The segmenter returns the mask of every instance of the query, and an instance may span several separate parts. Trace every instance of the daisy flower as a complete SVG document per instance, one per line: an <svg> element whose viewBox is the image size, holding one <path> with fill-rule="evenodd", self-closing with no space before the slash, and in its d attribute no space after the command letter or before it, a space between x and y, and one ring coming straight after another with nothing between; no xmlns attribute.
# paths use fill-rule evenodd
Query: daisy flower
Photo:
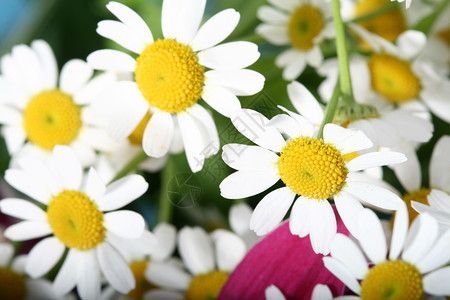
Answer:
<svg viewBox="0 0 450 300"><path fill-rule="evenodd" d="M406 206L402 205L397 211L394 225L393 234L389 251L380 221L374 212L368 209L362 210L358 215L358 237L360 245L363 251L348 237L338 234L333 241L331 247L331 257L323 257L324 265L351 290L363 299L423 299L425 295L432 295L439 296L450 295L450 289L447 283L450 273L450 267L443 267L450 261L450 254L448 250L450 246L450 230L441 236L438 235L438 222L428 214L422 214L416 218L408 231L408 216Z"/></svg>
<svg viewBox="0 0 450 300"><path fill-rule="evenodd" d="M31 47L22 44L13 47L12 52L3 56L1 60L0 93L0 124L3 124L2 131L9 153L14 156L14 161L22 156L31 155L48 158L55 145L68 145L74 150L84 166L92 164L95 159L95 150L106 150L113 146L114 142L106 132L95 127L95 116L88 112L89 106L95 98L115 81L115 75L108 73L92 78L93 71L84 61L77 59L70 60L63 67L59 76L58 86L58 71L55 57L49 45L44 40L36 40L31 43Z"/></svg>
<svg viewBox="0 0 450 300"><path fill-rule="evenodd" d="M375 152L359 155L355 152L371 147L372 143L360 130L347 129L334 124L325 124L322 140L315 137L313 125L298 114L276 116L270 122L271 127L267 127L269 120L259 113L248 109L243 109L236 119L235 126L241 133L258 145L227 144L223 148L223 159L231 168L238 170L224 179L220 185L221 196L230 199L241 199L258 194L269 188L281 179L285 186L272 191L263 198L256 207L251 217L250 226L258 235L263 235L274 229L281 221L298 195L290 214L290 228L292 233L303 237L309 234L313 249L317 253L328 253L331 240L336 232L336 219L328 199L333 197L338 211L347 227L352 233L355 212L362 208L360 201L385 209L395 210L401 199L390 191L369 182L361 181L358 172L367 168L404 162L406 158L403 154L394 152ZM287 141L274 127L278 128L289 137Z"/></svg>
<svg viewBox="0 0 450 300"><path fill-rule="evenodd" d="M272 6L263 6L258 9L257 14L258 18L264 22L256 28L256 32L262 36L268 41L273 44L281 46L288 46L289 48L281 53L276 59L275 64L283 69L283 78L286 80L293 80L301 74L307 65L317 68L321 65L323 58L320 45L324 39L334 37L334 26L332 21L331 8L330 4L324 0L300 0L296 1L280 0L282 1L268 0Z"/></svg>
<svg viewBox="0 0 450 300"><path fill-rule="evenodd" d="M29 278L25 273L25 266L27 258L27 255L20 255L14 258L13 259L14 247L8 243L0 243L0 295L2 295L2 299L22 299L26 300L39 299L45 299L54 300L61 299L61 296L55 293L52 288L51 282L43 278L35 279ZM63 299L71 299L70 294Z"/></svg>
<svg viewBox="0 0 450 300"><path fill-rule="evenodd" d="M135 58L121 51L106 49L93 52L87 59L89 64L95 69L134 72L135 81L122 81L114 88L116 97L122 98L123 107L114 111L109 128L111 135L120 140L129 136L146 114L150 115L143 134L142 146L147 155L154 157L161 157L166 155L172 144L181 138L189 164L193 172L201 170L205 159L219 151L219 141L216 126L210 114L197 102L202 99L215 110L225 116L230 117L241 107L237 96L255 94L262 89L265 77L254 71L245 69L259 58L258 48L254 43L240 41L220 44L236 27L240 16L235 10L229 9L219 12L198 28L203 16L206 0L192 0L186 1L164 0L162 7L162 31L164 38L155 41L150 30L142 18L125 5L112 1L106 6L120 21L105 20L98 24L97 33L114 41L139 56ZM177 127L181 136L174 134Z"/></svg>
<svg viewBox="0 0 450 300"><path fill-rule="evenodd" d="M179 231L178 240L178 250L185 266L189 272L184 271L181 267L175 264L169 264L153 263L147 268L146 275L150 282L167 290L159 290L151 291L146 294L146 299L153 299L157 297L168 299L175 299L198 300L216 299L227 280L229 275L246 254L246 248L245 244L237 235L225 230L216 230L210 236L201 227L185 227Z"/></svg>
<svg viewBox="0 0 450 300"><path fill-rule="evenodd" d="M19 161L20 169L8 169L5 174L5 180L13 187L37 201L39 206L24 199L8 198L0 201L0 208L3 213L25 220L6 228L4 235L12 241L23 241L41 237L45 237L31 249L25 268L26 272L33 278L43 276L57 264L67 249L67 255L53 283L53 287L56 293L62 295L68 293L76 286L81 299L96 299L100 296L101 274L118 292L127 293L135 286L133 275L124 258L120 253L120 248L131 240L139 238L143 234L145 225L143 217L137 213L126 210L117 210L143 194L147 189L148 185L142 177L137 175L130 175L106 186L93 168L84 177L81 165L72 150L66 146L54 146L51 164L45 165L39 161L25 158Z"/></svg>
<svg viewBox="0 0 450 300"><path fill-rule="evenodd" d="M420 31L408 30L399 36L395 45L379 37L358 26L352 24L351 28L370 44L374 52L368 58L363 66L367 70L358 76L352 77L355 85L367 86L377 96L371 101L378 101L380 106L391 104L406 108L425 111L429 110L438 117L445 121L450 122L450 103L447 99L450 89L450 81L436 72L431 63L421 58L420 54L426 44L427 37Z"/></svg>

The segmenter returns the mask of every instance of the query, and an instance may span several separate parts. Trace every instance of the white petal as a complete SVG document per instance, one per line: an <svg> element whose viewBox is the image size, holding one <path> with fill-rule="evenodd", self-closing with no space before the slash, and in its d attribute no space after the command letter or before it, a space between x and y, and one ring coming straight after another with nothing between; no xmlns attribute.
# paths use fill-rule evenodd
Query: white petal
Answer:
<svg viewBox="0 0 450 300"><path fill-rule="evenodd" d="M41 221L46 222L47 218L46 212L39 207L29 201L13 198L7 198L0 201L0 208L2 213L21 219L25 220L36 221Z"/></svg>
<svg viewBox="0 0 450 300"><path fill-rule="evenodd" d="M13 154L19 151L22 146L26 140L26 134L23 128L6 126L1 128L1 132L3 136L6 143L7 149L10 154Z"/></svg>
<svg viewBox="0 0 450 300"><path fill-rule="evenodd" d="M201 135L203 138L203 144L206 146L203 150L204 157L207 158L218 153L220 149L220 143L217 129L213 119L212 114L208 111L202 106L198 104L194 104L186 110L196 121L198 125L199 129L202 129Z"/></svg>
<svg viewBox="0 0 450 300"><path fill-rule="evenodd" d="M198 53L199 63L204 66L212 69L223 70L235 70L245 68L254 63L260 56L257 45L251 42L237 41L222 44L202 51Z"/></svg>
<svg viewBox="0 0 450 300"><path fill-rule="evenodd" d="M104 195L106 191L106 187L102 179L97 172L92 166L89 170L88 175L86 180L86 184L84 188L84 191L89 198L97 202L97 199ZM99 209L103 210L102 208Z"/></svg>
<svg viewBox="0 0 450 300"><path fill-rule="evenodd" d="M323 135L324 133L324 141L327 143L331 143L335 144L338 149L340 149L343 154L349 153L369 148L374 144L365 136L365 134L359 130L350 129L346 129L340 126L333 124L329 123L325 125Z"/></svg>
<svg viewBox="0 0 450 300"><path fill-rule="evenodd" d="M148 156L155 157L159 158L167 154L171 142L173 137L174 123L173 118L170 113L159 112L152 115L145 129L143 137L143 146L144 150Z"/></svg>
<svg viewBox="0 0 450 300"><path fill-rule="evenodd" d="M92 250L88 251L84 251L80 256L80 260L77 266L77 291L81 299L97 299L100 297L101 283L101 276L98 263L96 258L95 251Z"/></svg>
<svg viewBox="0 0 450 300"><path fill-rule="evenodd" d="M41 66L43 70L44 77L42 78L43 82L43 89L53 89L56 87L57 83L58 69L56 59L54 54L51 48L48 43L43 40L34 40L31 44L31 48L35 51L38 57L41 62Z"/></svg>
<svg viewBox="0 0 450 300"><path fill-rule="evenodd" d="M14 248L12 244L2 242L1 244L0 242L0 267L4 267L8 265L10 262L14 254Z"/></svg>
<svg viewBox="0 0 450 300"><path fill-rule="evenodd" d="M162 3L161 23L162 33L165 38L176 38L177 30L177 22L173 21L178 19L178 11L180 4L181 0L167 0Z"/></svg>
<svg viewBox="0 0 450 300"><path fill-rule="evenodd" d="M252 208L248 204L244 203L239 203L231 206L229 213L229 220L230 226L233 232L235 232L241 236L250 230L249 224L252 212L253 212Z"/></svg>
<svg viewBox="0 0 450 300"><path fill-rule="evenodd" d="M97 258L102 272L106 279L111 285L115 289L119 292L125 294L135 287L135 279L131 270L129 266L124 259L116 250L107 243L102 243L104 244L99 245L97 251Z"/></svg>
<svg viewBox="0 0 450 300"><path fill-rule="evenodd" d="M315 129L314 130L314 125L304 117L298 114L287 109L280 105L278 105L278 108L288 113L291 118L295 120L297 124L295 127L298 128L295 130L300 130L301 133L300 136L309 137L313 137ZM320 124L316 124L317 127ZM299 136L294 136L297 137Z"/></svg>
<svg viewBox="0 0 450 300"><path fill-rule="evenodd" d="M219 185L221 196L228 199L239 199L249 197L260 193L266 190L276 183L280 178L276 173L261 172L261 170L249 171L238 171L230 175L223 180Z"/></svg>
<svg viewBox="0 0 450 300"><path fill-rule="evenodd" d="M314 124L321 124L323 117L323 109L316 99L309 91L305 86L298 82L294 81L287 86L289 98L297 111L309 120Z"/></svg>
<svg viewBox="0 0 450 300"><path fill-rule="evenodd" d="M205 158L205 149L207 149L207 145L205 145L204 140L201 134L203 130L200 123L192 116L186 112L182 112L177 115L177 118L179 125L187 158L190 168L194 173L200 171L203 167L204 162Z"/></svg>
<svg viewBox="0 0 450 300"><path fill-rule="evenodd" d="M288 12L290 12L295 9L298 5L299 1L295 0L268 0L268 2L274 6L279 8Z"/></svg>
<svg viewBox="0 0 450 300"><path fill-rule="evenodd" d="M335 204L338 212L344 224L351 234L357 238L357 221L359 212L363 209L362 204L354 197L350 194L344 191L340 191L339 195L334 196Z"/></svg>
<svg viewBox="0 0 450 300"><path fill-rule="evenodd" d="M331 257L323 257L324 266L334 275L340 280L351 290L356 294L360 294L361 287L356 279L346 267L341 263L337 260Z"/></svg>
<svg viewBox="0 0 450 300"><path fill-rule="evenodd" d="M406 238L408 232L409 222L408 217L409 219L408 211L405 203L403 201L399 206L395 213L395 219L392 231L392 235L390 248L389 255L389 259L393 260L397 259L400 253L403 248Z"/></svg>
<svg viewBox="0 0 450 300"><path fill-rule="evenodd" d="M36 94L42 90L43 84L43 71L38 57L36 53L29 47L25 45L21 44L13 47L11 54L16 64L21 76L20 80L24 84L23 88L31 94Z"/></svg>
<svg viewBox="0 0 450 300"><path fill-rule="evenodd" d="M415 210L421 214L426 213L428 213L440 223L446 226L446 227L450 226L450 214L434 208L415 201L411 201L411 205Z"/></svg>
<svg viewBox="0 0 450 300"><path fill-rule="evenodd" d="M190 272L195 275L209 272L214 269L214 260L213 249L210 237L207 234L201 227L185 227L180 230L178 237L178 248L183 261Z"/></svg>
<svg viewBox="0 0 450 300"><path fill-rule="evenodd" d="M386 241L383 229L380 221L376 215L372 210L368 209L364 209L359 213L358 218L358 238L362 248L370 261L376 264L380 263L386 260L387 248Z"/></svg>
<svg viewBox="0 0 450 300"><path fill-rule="evenodd" d="M323 55L321 50L319 46L317 45L316 45L307 52L306 53L305 59L308 64L309 65L315 68L316 68L320 67L323 61Z"/></svg>
<svg viewBox="0 0 450 300"><path fill-rule="evenodd" d="M81 185L82 177L82 167L80 162L71 148L67 146L62 146L56 145L53 149L53 157L58 173L60 179L62 183L62 187L67 190L79 190Z"/></svg>
<svg viewBox="0 0 450 300"><path fill-rule="evenodd" d="M204 50L218 44L230 35L236 27L238 23L240 18L240 14L233 9L227 9L218 13L213 16L201 26L191 43L193 52Z"/></svg>
<svg viewBox="0 0 450 300"><path fill-rule="evenodd" d="M36 279L32 280L27 280L25 283L27 292L28 291L32 291L32 297L36 299L57 300L61 299L61 296L56 294L53 289L52 286L51 282L46 279ZM28 299L30 298L25 298Z"/></svg>
<svg viewBox="0 0 450 300"><path fill-rule="evenodd" d="M83 87L93 75L93 70L89 67L87 63L82 60L78 59L72 59L66 63L63 67L61 71L60 78L60 89L64 92L70 95L73 95Z"/></svg>
<svg viewBox="0 0 450 300"><path fill-rule="evenodd" d="M337 231L337 227L336 220L333 209L330 204L327 200L319 200L317 204L313 205L311 213L312 215L310 220L311 222L310 235L311 245L315 253L320 253L325 255L329 253L330 249L331 242L335 235Z"/></svg>
<svg viewBox="0 0 450 300"><path fill-rule="evenodd" d="M241 261L244 257L247 251L246 245L242 239L237 235L226 230L219 230L213 231L212 236L215 242L215 254L217 259L217 263L218 269L224 271L228 272L232 272L234 269Z"/></svg>
<svg viewBox="0 0 450 300"><path fill-rule="evenodd" d="M426 35L422 32L414 30L407 30L401 34L398 38L396 42L400 50L399 56L403 58L401 59L408 60L412 59L416 56L422 51L427 41Z"/></svg>
<svg viewBox="0 0 450 300"><path fill-rule="evenodd" d="M373 152L361 155L353 159L349 162L346 165L350 172L356 171L360 171L369 168L388 165L397 164L405 162L407 158L403 153L387 151L383 152Z"/></svg>
<svg viewBox="0 0 450 300"><path fill-rule="evenodd" d="M206 87L210 85L215 86L222 87L228 90L237 96L246 96L253 95L262 90L265 80L264 76L257 72L252 70L244 69L234 70L222 71L212 70L205 72L206 81L205 86ZM203 96L204 99L204 93Z"/></svg>
<svg viewBox="0 0 450 300"><path fill-rule="evenodd" d="M8 169L5 173L5 179L11 186L30 197L42 203L47 203L51 198L50 190L37 178L28 172L23 171L14 169Z"/></svg>
<svg viewBox="0 0 450 300"><path fill-rule="evenodd" d="M291 139L303 136L301 125L298 124L295 119L287 115L283 114L279 114L279 115L274 116L269 122L267 126L274 127L288 135Z"/></svg>
<svg viewBox="0 0 450 300"><path fill-rule="evenodd" d="M10 226L4 231L4 236L9 239L13 241L23 241L36 238L45 236L51 234L52 230L47 222L37 221L23 221Z"/></svg>
<svg viewBox="0 0 450 300"><path fill-rule="evenodd" d="M311 296L311 300L329 300L333 299L333 296L330 290L327 285L319 284L317 284L314 288Z"/></svg>
<svg viewBox="0 0 450 300"><path fill-rule="evenodd" d="M142 234L144 230L145 226L145 221L141 215L133 211L121 210L107 213L103 216L104 220L103 224L107 230L121 237L125 238L134 239L139 238Z"/></svg>
<svg viewBox="0 0 450 300"><path fill-rule="evenodd" d="M296 50L293 50L293 56L291 61L287 62L284 66L279 66L283 68L283 71L282 76L284 80L290 81L294 80L302 74L306 67L306 60L304 54ZM281 58L280 60L276 60L277 65L279 65L279 61L281 61ZM283 53L279 55L281 56ZM286 52L289 51L288 49Z"/></svg>
<svg viewBox="0 0 450 300"><path fill-rule="evenodd" d="M229 118L234 117L241 108L240 100L229 90L225 88L218 86L209 85L205 85L203 89L203 93L202 97L208 105L209 105L215 110L221 114Z"/></svg>
<svg viewBox="0 0 450 300"><path fill-rule="evenodd" d="M55 237L49 237L39 242L33 247L29 253L25 268L26 272L33 278L37 278L43 276L52 269L61 258L66 248L64 244Z"/></svg>
<svg viewBox="0 0 450 300"><path fill-rule="evenodd" d="M287 32L286 27L286 26L275 25L269 24L261 24L256 28L256 32L263 37L268 41L273 44L278 46L287 45L290 43L290 39Z"/></svg>
<svg viewBox="0 0 450 300"><path fill-rule="evenodd" d="M450 285L442 283L449 282L450 278L450 267L446 267L426 275L422 280L423 284L424 292L433 295L450 295Z"/></svg>
<svg viewBox="0 0 450 300"><path fill-rule="evenodd" d="M276 166L280 157L271 151L258 146L235 144L228 144L223 146L222 159L226 164L234 169L239 170L252 171L261 170L269 172L278 173Z"/></svg>
<svg viewBox="0 0 450 300"><path fill-rule="evenodd" d="M144 43L149 43L153 42L152 34L149 28L142 18L135 12L126 6L120 3L116 2L110 2L105 6L122 22L133 32L137 33Z"/></svg>
<svg viewBox="0 0 450 300"><path fill-rule="evenodd" d="M99 22L96 30L98 34L115 42L121 46L129 50L139 54L146 48L147 43L151 43L153 41L145 41L138 35L139 33L132 30L122 22L107 20L103 21Z"/></svg>
<svg viewBox="0 0 450 300"><path fill-rule="evenodd" d="M421 94L421 98L433 113L440 118L446 122L450 122L450 104L447 100L447 96L450 92L450 81L442 81L439 88L433 87L422 90Z"/></svg>
<svg viewBox="0 0 450 300"><path fill-rule="evenodd" d="M22 126L22 115L17 109L7 106L2 106L0 112L0 123L5 125L9 125Z"/></svg>
<svg viewBox="0 0 450 300"><path fill-rule="evenodd" d="M434 189L433 188L427 198L428 201L431 207L434 208L443 212L450 213L450 196L446 193L440 190Z"/></svg>
<svg viewBox="0 0 450 300"><path fill-rule="evenodd" d="M286 144L285 140L279 131L274 128L267 127L269 120L265 116L258 112L254 110L248 109L241 109L237 115L233 118L231 120L233 124L240 133L256 144L264 148L271 150L275 152L281 152L281 150Z"/></svg>
<svg viewBox="0 0 450 300"><path fill-rule="evenodd" d="M427 254L434 244L438 236L438 225L437 221L428 214L424 213L419 215L412 223L407 236L404 247L404 250L402 254L402 259L414 265L417 263Z"/></svg>
<svg viewBox="0 0 450 300"><path fill-rule="evenodd" d="M154 228L153 233L157 240L158 244L151 252L151 259L154 261L162 261L168 258L172 255L175 248L176 242L176 229L173 225L164 223L160 223Z"/></svg>
<svg viewBox="0 0 450 300"><path fill-rule="evenodd" d="M395 210L398 206L401 200L397 195L387 189L374 184L364 182L348 181L347 184L346 191L351 194L357 198L361 199L366 202L382 209Z"/></svg>
<svg viewBox="0 0 450 300"><path fill-rule="evenodd" d="M66 258L65 258L64 262L55 279L54 280L53 285L54 291L58 294L63 295L69 293L75 286L77 282L77 267L80 261L80 252L74 249L70 249Z"/></svg>
<svg viewBox="0 0 450 300"><path fill-rule="evenodd" d="M289 225L291 233L300 237L304 237L310 233L311 227L311 217L312 217L311 213L314 205L315 205L314 201L316 201L303 196L300 196L295 202L292 208L289 220Z"/></svg>
<svg viewBox="0 0 450 300"><path fill-rule="evenodd" d="M258 7L257 13L257 17L262 21L266 23L277 25L282 25L286 24L289 18L289 16L282 12L276 9L271 6L265 5Z"/></svg>
<svg viewBox="0 0 450 300"><path fill-rule="evenodd" d="M196 34L201 21L203 16L206 3L206 0L185 0L183 1L179 1L177 7L178 10L176 19L173 19L172 22L176 22L176 40L181 43L190 43L193 39Z"/></svg>
<svg viewBox="0 0 450 300"><path fill-rule="evenodd" d="M419 190L421 186L421 167L414 147L402 147L401 151L404 153L407 158L407 162L392 166L396 176L402 185L407 191L411 192L415 190Z"/></svg>
<svg viewBox="0 0 450 300"><path fill-rule="evenodd" d="M265 289L265 299L268 300L286 300L286 299L283 294L274 284L271 285Z"/></svg>
<svg viewBox="0 0 450 300"><path fill-rule="evenodd" d="M266 195L258 204L254 210L250 222L250 228L258 235L264 235L272 231L283 219L290 207L296 195L295 193L291 191L288 187L283 187L275 190Z"/></svg>
<svg viewBox="0 0 450 300"><path fill-rule="evenodd" d="M91 103L98 99L99 95L103 92L105 92L107 88L111 87L116 81L116 75L111 72L105 72L105 73L98 75L94 77L84 86L75 94L73 98L75 103L79 105L86 105ZM82 114L83 114L82 118L85 117L88 107L84 107ZM95 114L93 118L99 118L97 114ZM93 121L97 121L96 119Z"/></svg>
<svg viewBox="0 0 450 300"><path fill-rule="evenodd" d="M143 300L183 300L185 296L181 293L176 292L168 290L159 290L155 289L147 292L143 295Z"/></svg>
<svg viewBox="0 0 450 300"><path fill-rule="evenodd" d="M368 264L363 254L360 249L351 239L346 236L342 234L337 234L334 238L331 245L331 249L330 253L332 257L338 260L345 265L354 276L358 279L363 279L369 270L368 268Z"/></svg>
<svg viewBox="0 0 450 300"><path fill-rule="evenodd" d="M129 55L120 51L116 50L106 49L97 50L88 55L87 59L87 63L94 69L101 70L120 71L125 72L134 72L136 65L136 61Z"/></svg>
<svg viewBox="0 0 450 300"><path fill-rule="evenodd" d="M430 185L433 187L445 190L450 186L450 160L446 158L448 158L448 154L450 150L450 136L442 136L435 145L432 154L430 161L429 173L430 179Z"/></svg>
<svg viewBox="0 0 450 300"><path fill-rule="evenodd" d="M184 291L188 289L191 280L191 276L187 273L176 266L166 263L151 262L148 266L145 275L146 279L155 284L164 288L179 290Z"/></svg>
<svg viewBox="0 0 450 300"><path fill-rule="evenodd" d="M447 264L450 259L450 252L448 251L450 244L450 230L447 230L438 240L435 244L421 260L415 265L420 272L424 274L441 267L446 264Z"/></svg>

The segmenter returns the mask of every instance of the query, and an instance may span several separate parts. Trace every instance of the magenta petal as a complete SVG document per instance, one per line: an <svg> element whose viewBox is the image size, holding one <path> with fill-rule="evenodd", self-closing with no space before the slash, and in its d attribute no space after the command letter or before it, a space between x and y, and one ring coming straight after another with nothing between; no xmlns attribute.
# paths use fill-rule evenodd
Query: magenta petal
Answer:
<svg viewBox="0 0 450 300"><path fill-rule="evenodd" d="M311 246L309 236L301 238L290 233L288 220L254 246L231 274L217 300L242 299L265 299L264 290L272 284L276 285L283 293L286 299L310 299L314 286L319 283L328 285L335 297L343 294L345 285L325 268L322 259L323 255L314 253ZM337 221L337 231L348 236L349 233L333 206Z"/></svg>

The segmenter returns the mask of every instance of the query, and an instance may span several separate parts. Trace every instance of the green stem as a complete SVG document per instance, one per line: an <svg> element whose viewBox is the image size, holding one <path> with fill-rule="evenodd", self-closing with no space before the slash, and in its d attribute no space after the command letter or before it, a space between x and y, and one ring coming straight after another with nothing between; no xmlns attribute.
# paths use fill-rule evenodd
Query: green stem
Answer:
<svg viewBox="0 0 450 300"><path fill-rule="evenodd" d="M166 164L162 171L161 180L161 184L159 200L158 223L164 222L169 223L171 222L173 205L169 197L168 190L169 181L173 178L174 174L174 164L173 159L169 159Z"/></svg>
<svg viewBox="0 0 450 300"><path fill-rule="evenodd" d="M335 87L331 98L326 107L324 117L321 124L317 137L318 141L319 140L323 138L323 131L324 127L327 123L331 123L333 121L334 115L338 105L340 96L339 82L337 82Z"/></svg>
<svg viewBox="0 0 450 300"><path fill-rule="evenodd" d="M347 23L355 23L365 21L371 19L388 12L396 8L398 4L399 3L390 3L386 5L385 5L378 9L371 12L358 17L356 17L346 22Z"/></svg>
<svg viewBox="0 0 450 300"><path fill-rule="evenodd" d="M135 156L124 168L122 168L110 182L111 183L123 177L133 170L143 161L147 158L149 157L147 155L143 150Z"/></svg>
<svg viewBox="0 0 450 300"><path fill-rule="evenodd" d="M339 65L340 75L339 79L340 85L340 89L343 99L348 100L353 102L353 92L352 88L350 72L348 55L347 51L345 31L344 24L341 17L340 10L340 0L332 0L332 4L333 18L335 26L336 36L336 46Z"/></svg>
<svg viewBox="0 0 450 300"><path fill-rule="evenodd" d="M438 18L450 1L450 0L444 0L439 3L431 14L421 19L412 29L420 31L428 35L429 32Z"/></svg>

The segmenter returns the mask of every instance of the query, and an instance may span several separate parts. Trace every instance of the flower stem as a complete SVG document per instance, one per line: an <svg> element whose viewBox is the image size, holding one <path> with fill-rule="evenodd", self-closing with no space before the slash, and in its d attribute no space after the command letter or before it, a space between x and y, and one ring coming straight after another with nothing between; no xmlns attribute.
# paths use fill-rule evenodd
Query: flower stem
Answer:
<svg viewBox="0 0 450 300"><path fill-rule="evenodd" d="M339 65L340 76L339 77L340 86L340 90L342 97L344 101L349 101L354 102L353 95L350 72L348 55L347 51L345 31L344 24L341 17L340 10L340 0L332 0L332 4L333 18L335 26L336 38L336 46Z"/></svg>
<svg viewBox="0 0 450 300"><path fill-rule="evenodd" d="M412 29L416 30L421 31L426 34L428 34L431 29L438 18L450 1L450 0L442 0L435 8L433 12L427 16L421 19Z"/></svg>
<svg viewBox="0 0 450 300"><path fill-rule="evenodd" d="M169 181L173 178L174 174L174 164L173 159L169 158L162 172L161 177L161 184L159 200L158 219L158 223L164 222L169 223L171 222L172 213L173 205L169 197L168 190Z"/></svg>
<svg viewBox="0 0 450 300"><path fill-rule="evenodd" d="M147 158L149 157L147 155L143 150L135 156L127 165L119 171L116 175L109 183L111 183L123 177L133 170L143 161Z"/></svg>
<svg viewBox="0 0 450 300"><path fill-rule="evenodd" d="M324 117L321 124L317 137L318 141L319 140L323 138L323 132L324 126L328 123L332 122L337 107L339 102L340 95L339 82L337 82L335 87L331 98L326 107Z"/></svg>

